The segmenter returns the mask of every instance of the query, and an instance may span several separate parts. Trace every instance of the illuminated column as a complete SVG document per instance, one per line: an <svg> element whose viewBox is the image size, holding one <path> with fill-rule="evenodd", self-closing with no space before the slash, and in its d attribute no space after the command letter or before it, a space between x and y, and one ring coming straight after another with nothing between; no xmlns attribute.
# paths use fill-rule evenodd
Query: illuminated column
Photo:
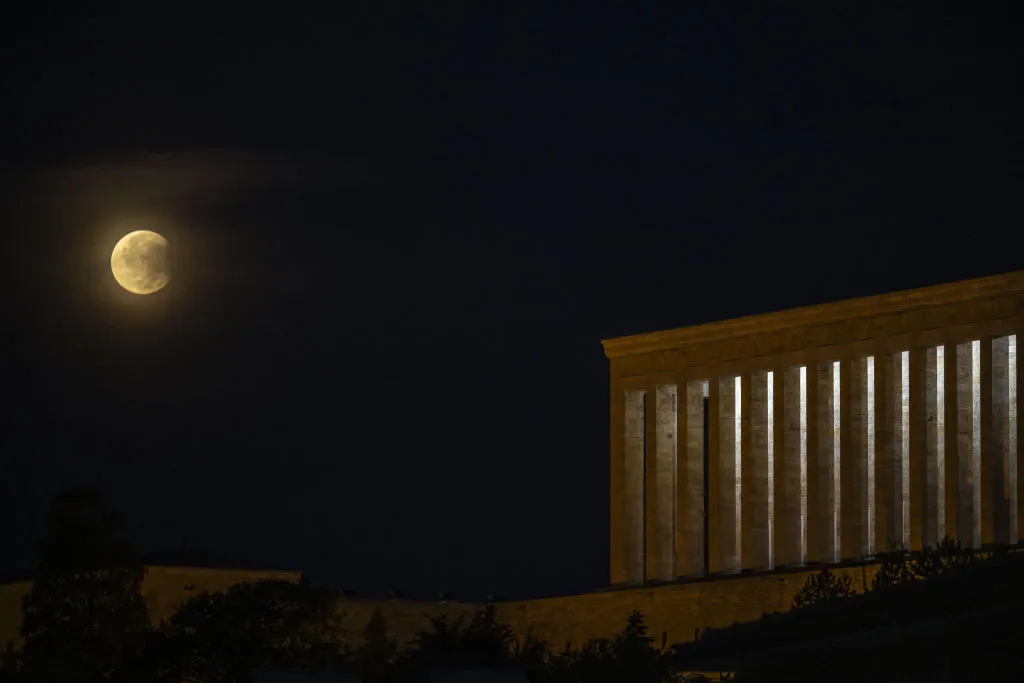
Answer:
<svg viewBox="0 0 1024 683"><path fill-rule="evenodd" d="M677 390L676 385L659 385L653 393L655 400L653 419L647 421L646 497L646 579L653 581L667 581L675 578L675 529L676 507L675 495L677 444Z"/></svg>
<svg viewBox="0 0 1024 683"><path fill-rule="evenodd" d="M895 440L899 433L894 415L894 408L899 406L899 392L894 390L893 376L899 377L899 368L895 367L892 355L885 353L884 344L878 344L880 353L876 354L874 399L876 417L874 479L874 528L875 552L882 553L894 551L900 547L902 536L900 516L901 504L899 480L896 468L899 449Z"/></svg>
<svg viewBox="0 0 1024 683"><path fill-rule="evenodd" d="M740 403L742 395L739 376L712 379L710 403L716 413L713 417L713 442L709 458L709 480L709 492L712 497L709 507L711 518L709 526L710 563L712 573L739 571L739 535L738 531L740 498L737 494L741 481L741 468L740 457L742 450L741 422L742 414Z"/></svg>
<svg viewBox="0 0 1024 683"><path fill-rule="evenodd" d="M773 373L774 424L773 435L773 521L772 540L774 566L799 565L804 559L803 525L806 492L803 486L806 464L806 367L792 367L785 371Z"/></svg>
<svg viewBox="0 0 1024 683"><path fill-rule="evenodd" d="M1020 384L1020 371L1017 354L1017 335L1010 335L1010 342L1010 412L1010 432L1011 446L1014 452L1015 476L1016 490L1017 538L1024 536L1024 477L1020 471L1020 460L1017 456L1021 441L1021 424L1019 418L1018 392Z"/></svg>
<svg viewBox="0 0 1024 683"><path fill-rule="evenodd" d="M925 355L925 372L924 405L926 430L925 437L925 463L923 499L924 503L922 535L922 544L929 546L935 546L942 537L942 530L944 500L943 491L944 443L945 439L944 426L944 346L927 348Z"/></svg>
<svg viewBox="0 0 1024 683"><path fill-rule="evenodd" d="M947 344L944 348L944 427L943 494L944 503L943 507L942 534L954 540L960 539L959 506L959 499L961 487L959 468L958 428L959 412L958 406L959 396L959 372L957 346Z"/></svg>
<svg viewBox="0 0 1024 683"><path fill-rule="evenodd" d="M908 549L909 543L909 526L907 513L909 454L909 351L887 354L885 366L885 417L883 422L886 433L883 441L885 448L876 467L878 492L875 503L885 507L884 519L879 523L884 532L885 543L883 547L887 551Z"/></svg>
<svg viewBox="0 0 1024 683"><path fill-rule="evenodd" d="M1004 544L1016 541L1016 486L1015 479L1016 461L1015 452L1011 454L1010 427L1010 338L1005 336L991 340L991 373L983 376L989 383L984 389L986 404L991 406L986 424L987 450L989 459L987 469L983 467L983 482L987 471L989 479L982 490L982 495L991 497L992 542ZM986 454L985 441L983 436L983 458Z"/></svg>
<svg viewBox="0 0 1024 683"><path fill-rule="evenodd" d="M763 371L756 371L743 375L741 396L742 402L742 472L741 531L742 539L741 560L743 569L765 570L770 568L771 495L770 462L773 446L769 441L769 416L773 411L769 405L769 395L774 391L769 386L769 378L773 378L774 373Z"/></svg>
<svg viewBox="0 0 1024 683"><path fill-rule="evenodd" d="M827 523L822 512L821 489L819 482L819 470L817 464L819 448L818 428L819 424L818 416L819 390L819 364L806 365L805 404L807 433L806 452L806 506L804 525L805 562L820 562L826 555L821 543L824 536L822 529Z"/></svg>
<svg viewBox="0 0 1024 683"><path fill-rule="evenodd" d="M910 350L910 449L909 496L910 550L920 550L923 546L927 526L926 509L927 439L928 430L926 404L927 351L921 347Z"/></svg>
<svg viewBox="0 0 1024 683"><path fill-rule="evenodd" d="M1009 335L1008 340L1008 351L1007 390L1008 394L1007 417L1007 446L1009 481L1009 488L1012 499L1010 510L1010 542L1015 544L1020 536L1021 531L1019 520L1022 505L1019 495L1020 476L1018 451L1019 445L1018 407L1017 394L1018 381L1016 339L1016 335Z"/></svg>
<svg viewBox="0 0 1024 683"><path fill-rule="evenodd" d="M685 395L679 405L678 423L682 427L685 444L677 470L677 522L676 526L677 574L684 576L700 575L704 569L704 412L704 382L698 380L686 382Z"/></svg>
<svg viewBox="0 0 1024 683"><path fill-rule="evenodd" d="M818 363L815 369L815 380L807 384L814 384L813 396L809 393L809 397L814 399L814 423L813 438L815 449L809 450L807 487L808 497L807 532L808 562L834 562L837 558L837 524L836 507L837 501L836 478L838 471L836 464L839 447L839 414L834 408L838 402L836 394L840 387L839 362Z"/></svg>
<svg viewBox="0 0 1024 683"><path fill-rule="evenodd" d="M626 391L624 426L624 451L625 455L624 472L624 509L625 578L628 583L642 583L645 575L644 548L644 503L645 399L645 391Z"/></svg>
<svg viewBox="0 0 1024 683"><path fill-rule="evenodd" d="M978 467L980 463L980 341L956 345L957 424L958 494L957 536L964 547L977 547L980 537L979 514L980 509L976 483Z"/></svg>
<svg viewBox="0 0 1024 683"><path fill-rule="evenodd" d="M873 358L859 358L842 362L842 386L845 390L840 404L841 416L841 488L840 505L841 525L840 536L842 558L857 558L868 554L870 533L870 510L868 478L869 461L869 436L870 419L873 415L873 405L869 407L868 369L870 360L873 367Z"/></svg>
<svg viewBox="0 0 1024 683"><path fill-rule="evenodd" d="M980 404L981 427L980 442L980 463L979 476L977 480L980 499L980 543L982 547L995 542L995 497L997 492L996 481L996 462L997 446L994 442L993 405L992 381L993 375L993 340L982 338L980 342L980 389L981 393Z"/></svg>

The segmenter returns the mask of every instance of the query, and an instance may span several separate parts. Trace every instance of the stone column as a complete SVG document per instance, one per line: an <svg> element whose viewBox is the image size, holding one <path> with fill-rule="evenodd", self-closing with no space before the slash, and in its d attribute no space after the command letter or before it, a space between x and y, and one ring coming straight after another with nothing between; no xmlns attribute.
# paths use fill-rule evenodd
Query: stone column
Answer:
<svg viewBox="0 0 1024 683"><path fill-rule="evenodd" d="M840 402L841 414L841 489L840 504L841 526L840 534L842 558L858 558L868 554L869 499L868 492L868 387L867 358L857 358L842 362L842 379L843 397Z"/></svg>
<svg viewBox="0 0 1024 683"><path fill-rule="evenodd" d="M955 540L960 539L959 512L959 499L961 487L959 469L958 425L959 375L958 355L956 345L946 344L944 348L944 405L945 417L944 426L945 430L944 443L944 482L943 535Z"/></svg>
<svg viewBox="0 0 1024 683"><path fill-rule="evenodd" d="M900 548L902 543L902 493L898 457L902 447L897 440L900 436L900 369L897 358L885 351L884 344L879 343L876 356L874 400L876 420L875 443L875 550L879 553L891 552Z"/></svg>
<svg viewBox="0 0 1024 683"><path fill-rule="evenodd" d="M677 521L676 525L677 573L682 576L699 576L704 570L704 412L703 381L693 380L685 383L685 392L679 404L678 422L684 442L685 448L680 450L680 461L677 470Z"/></svg>
<svg viewBox="0 0 1024 683"><path fill-rule="evenodd" d="M910 350L910 398L910 466L909 471L910 481L909 492L910 550L920 550L923 546L927 526L926 515L927 434L928 429L926 408L927 402L926 388L927 366L927 353L925 348L915 348Z"/></svg>
<svg viewBox="0 0 1024 683"><path fill-rule="evenodd" d="M940 378L944 373L944 367L940 367L941 357L937 346L926 349L925 360L925 374L924 405L926 432L924 486L923 496L924 504L922 535L922 544L926 546L935 546L941 538L940 534L939 523L944 502L940 485L940 465L944 459L944 414L940 413L944 400Z"/></svg>
<svg viewBox="0 0 1024 683"><path fill-rule="evenodd" d="M766 570L770 568L770 557L771 509L769 505L769 494L770 486L768 456L768 371L760 370L743 375L742 422L744 429L742 444L742 478L741 525L742 543L741 560L743 569Z"/></svg>
<svg viewBox="0 0 1024 683"><path fill-rule="evenodd" d="M720 427L722 422L719 409L722 399L721 383L718 377L713 377L708 383L708 554L708 573L718 573L725 570L722 563L721 536L722 516L718 508L718 497L722 482L721 459L719 455L722 440Z"/></svg>
<svg viewBox="0 0 1024 683"><path fill-rule="evenodd" d="M819 449L818 427L819 379L819 365L811 363L806 366L806 416L807 420L806 465L806 512L804 533L805 551L805 562L821 562L825 556L825 551L821 544L824 534L822 530L827 521L824 517L825 513L822 509L824 505L821 499L821 487L819 481L819 470L817 465Z"/></svg>
<svg viewBox="0 0 1024 683"><path fill-rule="evenodd" d="M675 384L658 385L652 392L654 400L652 419L647 420L648 441L646 475L646 508L647 542L646 579L650 581L668 581L675 578L675 529L676 507L675 495L677 444L677 388Z"/></svg>
<svg viewBox="0 0 1024 683"><path fill-rule="evenodd" d="M815 450L808 453L808 503L807 526L808 562L834 562L836 558L835 536L836 532L834 469L836 440L839 436L835 428L834 399L834 369L832 361L815 365L813 382L809 379L809 400L813 398L814 404L814 436ZM812 398L810 388L812 383L814 387Z"/></svg>
<svg viewBox="0 0 1024 683"><path fill-rule="evenodd" d="M1024 537L1024 473L1020 472L1021 467L1019 452L1022 442L1022 435L1019 396L1021 374L1018 360L1017 349L1018 336L1014 334L1010 351L1011 366L1012 398L1010 405L1011 417L1011 438L1013 442L1014 452L1017 456L1016 461L1017 511L1017 534L1018 540Z"/></svg>
<svg viewBox="0 0 1024 683"><path fill-rule="evenodd" d="M708 414L708 424L707 491L707 574L713 574L725 571L721 560L720 539L721 517L718 506L718 498L722 477L719 454L720 444L720 412L719 408L721 400L720 381L719 377L712 377L709 381Z"/></svg>
<svg viewBox="0 0 1024 683"><path fill-rule="evenodd" d="M1012 493L1010 485L1012 473L1011 464L1015 466L1015 454L1011 454L1009 428L1010 424L1009 337L1003 336L991 340L992 368L990 379L991 412L987 430L991 440L991 492L993 511L993 541L998 544L1008 544L1016 541L1015 487Z"/></svg>
<svg viewBox="0 0 1024 683"><path fill-rule="evenodd" d="M968 342L956 346L957 378L957 446L958 468L958 535L964 547L978 547L980 539L980 526L979 522L980 502L977 483L980 455L980 343Z"/></svg>
<svg viewBox="0 0 1024 683"><path fill-rule="evenodd" d="M739 416L736 405L737 391L734 376L716 378L712 383L710 403L715 413L712 450L709 459L709 481L710 493L713 498L709 505L711 520L709 527L710 539L711 573L738 571L738 533L736 463L742 444L736 429Z"/></svg>
<svg viewBox="0 0 1024 683"><path fill-rule="evenodd" d="M773 546L775 567L797 565L803 561L802 522L801 518L803 489L801 482L801 460L806 457L806 414L802 412L801 367L792 367L784 371L776 371L773 375L774 423L774 453L773 474L774 478L773 503Z"/></svg>
<svg viewBox="0 0 1024 683"><path fill-rule="evenodd" d="M644 518L645 476L645 404L646 395L644 391L627 391L625 397L624 440L625 451L624 474L624 502L625 580L629 583L642 583L645 576L645 522Z"/></svg>
<svg viewBox="0 0 1024 683"><path fill-rule="evenodd" d="M981 430L981 460L978 480L980 497L980 542L982 547L992 544L996 541L996 512L998 508L995 498L999 495L998 483L998 461L1000 444L996 440L996 425L993 414L993 339L982 337L980 346L981 396L980 400Z"/></svg>

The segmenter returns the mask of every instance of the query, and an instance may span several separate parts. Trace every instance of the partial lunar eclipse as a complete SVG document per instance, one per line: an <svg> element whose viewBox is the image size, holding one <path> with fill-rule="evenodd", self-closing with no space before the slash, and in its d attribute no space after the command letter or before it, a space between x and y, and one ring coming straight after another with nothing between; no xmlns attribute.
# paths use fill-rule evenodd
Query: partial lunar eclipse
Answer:
<svg viewBox="0 0 1024 683"><path fill-rule="evenodd" d="M132 293L142 295L151 294L160 290L166 286L170 279L168 256L168 243L164 237L157 233L146 230L137 230L122 237L115 246L111 255L111 270L117 283L126 290Z"/></svg>

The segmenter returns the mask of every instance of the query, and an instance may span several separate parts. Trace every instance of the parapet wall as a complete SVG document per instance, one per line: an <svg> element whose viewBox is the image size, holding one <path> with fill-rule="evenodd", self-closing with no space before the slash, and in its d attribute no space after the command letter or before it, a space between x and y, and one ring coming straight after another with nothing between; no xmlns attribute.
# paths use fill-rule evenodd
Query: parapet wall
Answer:
<svg viewBox="0 0 1024 683"><path fill-rule="evenodd" d="M193 596L208 592L220 592L240 583L270 579L297 582L301 579L301 571L221 569L217 568L189 567L147 566L141 590L142 595L147 605L151 622L157 624L171 616L183 602ZM20 629L22 617L22 601L32 588L31 580L0 584L0 651L11 641L17 650L21 645Z"/></svg>
<svg viewBox="0 0 1024 683"><path fill-rule="evenodd" d="M534 636L546 641L555 649L562 649L568 641L574 648L589 639L611 637L622 631L632 610L643 612L650 634L659 646L663 637L668 644L690 642L698 630L725 627L738 623L758 620L766 613L789 610L798 591L815 569L735 576L656 586L649 586L503 604L499 606L499 615L519 634L525 634L532 625ZM856 591L861 592L869 588L878 565L861 565L856 567L830 568L833 573L849 575Z"/></svg>
<svg viewBox="0 0 1024 683"><path fill-rule="evenodd" d="M691 642L698 630L724 627L760 619L764 613L789 610L798 591L814 570L799 570L726 577L675 584L629 588L568 596L497 604L499 619L509 624L519 638L530 632L558 652L569 642L575 648L590 638L610 638L622 631L631 612L637 610L643 613L651 635L659 645L663 637L668 644ZM377 608L388 622L390 635L402 645L412 644L418 632L429 629L431 616L446 613L451 621L469 618L480 605L469 603L428 603L408 601L344 601L340 605L344 635L354 643L360 642L365 624ZM861 592L870 586L878 565L830 568L834 573L849 575L856 591Z"/></svg>
<svg viewBox="0 0 1024 683"><path fill-rule="evenodd" d="M757 620L765 613L790 610L795 595L814 570L787 571L733 576L657 586L648 586L542 599L502 603L497 605L499 619L509 624L520 639L532 631L534 637L546 641L556 652L569 643L575 648L590 638L609 638L622 631L632 610L643 612L651 637L669 644L692 641L697 631ZM206 592L223 591L238 583L268 579L299 581L299 572L230 570L182 567L148 567L142 589L154 625L169 617L185 599ZM406 600L341 600L338 607L342 632L338 635L353 644L361 643L365 625L377 609L387 621L390 635L402 646L412 645L418 633L429 629L431 617L446 613L451 621L468 620L481 604L458 602L421 602ZM0 585L0 649L9 641L20 647L21 600L32 589L29 581ZM831 571L849 575L857 592L866 590L877 571L877 564L835 568Z"/></svg>

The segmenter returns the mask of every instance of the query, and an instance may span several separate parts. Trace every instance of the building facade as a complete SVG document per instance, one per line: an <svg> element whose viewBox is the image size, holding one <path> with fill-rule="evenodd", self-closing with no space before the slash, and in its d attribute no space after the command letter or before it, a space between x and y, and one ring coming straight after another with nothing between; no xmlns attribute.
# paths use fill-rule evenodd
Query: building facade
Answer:
<svg viewBox="0 0 1024 683"><path fill-rule="evenodd" d="M970 547L1016 543L1024 527L1018 477L1017 338L1024 324L1024 272L1009 274L604 341L610 365L611 469L610 582L617 586L868 558L880 552L929 546L948 536Z"/></svg>

